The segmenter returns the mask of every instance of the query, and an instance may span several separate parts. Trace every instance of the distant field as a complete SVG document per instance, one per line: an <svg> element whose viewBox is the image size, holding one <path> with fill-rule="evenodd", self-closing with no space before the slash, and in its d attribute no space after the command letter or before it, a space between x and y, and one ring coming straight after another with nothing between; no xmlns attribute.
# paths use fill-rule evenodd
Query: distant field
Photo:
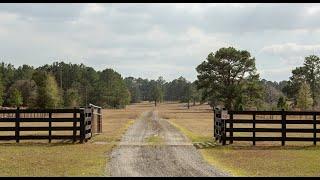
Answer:
<svg viewBox="0 0 320 180"><path fill-rule="evenodd" d="M139 115L143 110L152 108L152 104L144 103L145 104L129 105L126 109L116 110L103 110L103 134L95 136L88 142L84 144L60 143L47 143L47 141L22 141L18 144L13 141L0 143L0 176L104 176L106 165L108 162L108 154L117 143L126 129Z"/></svg>
<svg viewBox="0 0 320 180"><path fill-rule="evenodd" d="M313 146L311 142L286 142L286 146L282 147L280 146L281 142L257 142L255 147L251 145L251 142L234 142L234 145L221 146L219 145L213 148L199 150L204 158L210 163L215 165L222 169L226 170L232 174L238 176L320 176L320 146ZM206 141L212 140L213 129L212 120L213 115L209 105L193 106L188 110L185 104L172 103L170 104L162 104L158 107L163 118L167 119L190 138L193 142ZM292 134L286 136L313 136L310 134ZM233 135L246 136L250 134L241 133ZM280 136L280 133L271 133L272 136ZM263 136L267 134L259 133L259 136ZM302 128L308 128L309 124ZM250 117L241 117L245 119ZM268 117L259 117L263 119ZM295 125L291 125L291 128Z"/></svg>

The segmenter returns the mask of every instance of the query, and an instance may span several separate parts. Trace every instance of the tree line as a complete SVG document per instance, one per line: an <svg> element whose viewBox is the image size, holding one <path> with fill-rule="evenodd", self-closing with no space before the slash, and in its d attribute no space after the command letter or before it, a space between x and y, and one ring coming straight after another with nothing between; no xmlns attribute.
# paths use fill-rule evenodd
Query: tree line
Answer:
<svg viewBox="0 0 320 180"><path fill-rule="evenodd" d="M82 64L75 64L60 62L55 62L50 65L48 64L37 68L27 65L23 65L16 68L11 64L7 64L3 62L0 65L0 106L10 106L12 107L23 106L31 108L56 108L67 107L86 106L89 102L100 106L112 108L122 108L130 102L130 94L121 75L113 70L107 68L101 71L97 71Z"/></svg>
<svg viewBox="0 0 320 180"><path fill-rule="evenodd" d="M11 63L7 64L3 62L0 65L0 106L16 107L21 106L32 108L56 108L85 106L91 103L107 108L122 108L131 103L135 103L143 101L152 101L156 104L165 101L173 101L188 102L188 108L191 101L194 105L200 98L199 94L194 83L187 81L185 78L181 77L170 82L166 82L161 76L156 80L151 80L131 77L123 78L120 74L113 70L108 68L101 71L97 71L91 67L86 66L83 64L76 64L60 62L55 62L51 64L47 64L36 68L25 64L16 68Z"/></svg>
<svg viewBox="0 0 320 180"><path fill-rule="evenodd" d="M213 52L208 55L206 60L196 67L197 74L197 79L195 82L197 89L202 91L202 100L207 100L212 107L219 106L223 106L228 109L241 110L257 109L262 110L297 109L302 110L319 109L320 99L319 93L320 81L320 60L318 56L312 55L305 57L303 66L292 69L292 75L289 79L278 82L274 82L261 79L259 74L255 66L255 59L247 50L238 50L232 47L222 47L214 53Z"/></svg>
<svg viewBox="0 0 320 180"><path fill-rule="evenodd" d="M182 76L168 82L160 76L157 80L129 77L123 78L119 73L109 68L99 71L85 65L60 62L56 62L35 68L25 64L16 68L12 64L0 63L0 105L13 107L22 106L33 108L55 108L85 106L91 103L107 108L122 108L131 103L138 103L142 101L154 102L155 106L164 101L177 101L185 103L189 107L197 102L209 104L213 107L220 105L228 109L241 110L257 109L262 110L293 109L309 110L319 108L320 102L319 90L320 84L320 58L314 55L306 56L303 65L292 70L292 75L289 79L278 82L261 79L255 65L255 59L247 50L238 50L232 47L223 47L214 53L210 53L206 60L196 67L197 79L192 82L187 80Z"/></svg>
<svg viewBox="0 0 320 180"><path fill-rule="evenodd" d="M124 79L131 95L131 103L138 103L142 101L151 101L155 103L155 107L159 103L165 101L173 101L186 102L189 108L191 102L194 106L195 103L200 101L200 97L201 95L197 89L196 90L196 85L192 82L188 81L182 76L167 83L161 76L156 80L143 79L141 78L127 77Z"/></svg>

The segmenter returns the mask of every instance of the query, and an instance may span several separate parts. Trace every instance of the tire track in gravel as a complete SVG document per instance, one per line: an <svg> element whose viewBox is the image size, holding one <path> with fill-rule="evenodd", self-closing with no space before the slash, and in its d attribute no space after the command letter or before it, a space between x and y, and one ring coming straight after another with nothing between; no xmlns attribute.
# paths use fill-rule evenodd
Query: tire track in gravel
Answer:
<svg viewBox="0 0 320 180"><path fill-rule="evenodd" d="M111 160L107 170L111 176L123 177L124 176L146 176L150 177L157 176L228 176L228 174L222 172L211 166L205 162L187 137L181 133L166 120L158 117L158 111L149 111L142 114L141 118L137 119L133 125L127 130L126 134L122 137L121 141L111 154ZM160 143L155 145L149 142L150 137L155 137L164 140Z"/></svg>

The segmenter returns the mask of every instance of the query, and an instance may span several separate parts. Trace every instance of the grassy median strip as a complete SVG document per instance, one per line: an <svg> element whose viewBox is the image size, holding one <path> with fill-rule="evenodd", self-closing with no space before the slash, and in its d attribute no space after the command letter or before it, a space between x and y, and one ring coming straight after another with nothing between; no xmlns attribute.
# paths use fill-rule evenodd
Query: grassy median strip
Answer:
<svg viewBox="0 0 320 180"><path fill-rule="evenodd" d="M148 144L153 145L163 145L164 141L165 142L164 138L161 137L157 135L153 135L155 136L151 136L145 139Z"/></svg>

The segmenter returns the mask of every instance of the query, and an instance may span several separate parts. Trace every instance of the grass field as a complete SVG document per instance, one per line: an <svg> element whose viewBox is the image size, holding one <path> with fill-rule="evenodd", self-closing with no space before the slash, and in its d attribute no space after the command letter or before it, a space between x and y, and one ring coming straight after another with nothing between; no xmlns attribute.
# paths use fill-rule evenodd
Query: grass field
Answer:
<svg viewBox="0 0 320 180"><path fill-rule="evenodd" d="M232 145L223 146L219 145L212 148L204 149L199 149L205 160L221 169L223 169L236 176L320 176L320 146L312 146L312 142L306 142L302 143L298 142L288 142L286 146L282 147L280 146L280 142L257 142L257 146L251 146L252 143L240 142L236 142ZM212 122L213 115L209 105L193 106L188 110L184 104L174 103L168 104L161 104L158 108L162 117L169 120L174 125L185 134L194 142L204 141L208 141L212 140L213 127ZM313 136L310 134L291 134L290 136ZM279 136L279 134L273 133L272 136ZM260 133L259 137L267 134ZM242 136L246 136L246 134L240 134ZM308 128L308 124L307 126L302 128Z"/></svg>
<svg viewBox="0 0 320 180"><path fill-rule="evenodd" d="M143 111L152 107L152 104L145 104L129 105L126 109L116 110L103 110L103 133L94 137L88 142L84 144L60 143L47 143L47 141L22 141L18 144L13 141L6 143L0 143L0 176L103 176L109 174L105 174L105 169L108 162L108 154L119 141L126 129L139 115Z"/></svg>
<svg viewBox="0 0 320 180"><path fill-rule="evenodd" d="M94 137L88 142L84 144L60 143L55 142L50 144L45 141L22 141L18 144L13 141L9 143L3 142L0 143L0 176L105 176L105 169L109 160L108 155L118 142L125 131L142 112L153 109L153 102L129 105L126 109L115 110L111 109L103 110L103 133ZM279 142L273 143L257 142L257 146L253 147L250 143L236 142L232 145L224 146L219 145L212 148L203 149L199 149L202 155L208 162L237 176L320 176L320 146L311 146L312 142L304 143L300 143L290 142L287 146L281 147ZM158 105L159 114L162 118L166 119L184 133L194 142L212 141L213 128L212 123L213 114L209 105L199 105L193 106L188 110L185 104L177 103L164 103ZM151 144L161 144L162 140L158 137L153 137L145 140Z"/></svg>

